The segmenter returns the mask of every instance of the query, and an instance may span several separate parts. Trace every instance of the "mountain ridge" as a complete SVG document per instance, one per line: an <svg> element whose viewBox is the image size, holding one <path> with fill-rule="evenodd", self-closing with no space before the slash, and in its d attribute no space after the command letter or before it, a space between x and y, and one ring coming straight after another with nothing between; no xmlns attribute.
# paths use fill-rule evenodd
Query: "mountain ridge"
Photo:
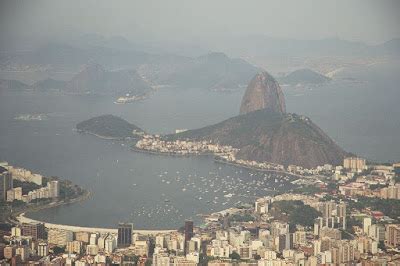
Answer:
<svg viewBox="0 0 400 266"><path fill-rule="evenodd" d="M210 140L214 143L231 146L240 149L236 157L242 159L260 161L266 161L286 165L294 164L309 168L328 163L336 165L341 164L343 159L348 153L343 150L332 140L316 125L307 117L294 114L289 114L277 113L270 109L263 109L233 117L216 124L198 129L190 130L177 134L166 135L165 138L169 140L185 139L192 140Z"/></svg>

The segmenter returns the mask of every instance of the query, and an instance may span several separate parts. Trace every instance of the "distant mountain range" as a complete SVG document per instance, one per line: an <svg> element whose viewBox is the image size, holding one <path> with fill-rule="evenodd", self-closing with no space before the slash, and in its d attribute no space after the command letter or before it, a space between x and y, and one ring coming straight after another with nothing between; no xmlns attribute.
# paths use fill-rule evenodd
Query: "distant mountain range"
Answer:
<svg viewBox="0 0 400 266"><path fill-rule="evenodd" d="M8 68L15 69L27 67L49 71L64 71L75 72L83 66L96 64L120 74L119 70L133 70L141 76L146 77L146 81L154 85L170 85L185 88L189 87L219 90L229 90L236 89L247 84L250 79L259 69L255 67L243 60L230 58L222 53L211 53L198 57L190 57L167 54L160 55L156 54L151 54L127 48L130 43L120 44L126 48L115 48L96 46L90 46L86 45L74 46L68 44L50 43L34 50L12 54L0 58L0 65L3 70ZM108 77L115 81L115 77Z"/></svg>
<svg viewBox="0 0 400 266"><path fill-rule="evenodd" d="M90 64L65 84L65 91L73 93L80 93L91 92L103 94L122 95L128 94L133 95L141 95L147 93L152 89L150 85L140 77L136 71L123 70L119 71L106 71L101 65L95 64Z"/></svg>
<svg viewBox="0 0 400 266"><path fill-rule="evenodd" d="M298 85L296 84L307 85L316 85L323 84L330 81L331 80L330 78L323 75L310 69L298 69L282 77L278 78L279 83L281 84Z"/></svg>
<svg viewBox="0 0 400 266"><path fill-rule="evenodd" d="M362 42L357 42L344 40L337 38L329 38L317 40L300 40L284 38L276 38L260 35L252 35L248 36L233 37L223 41L224 43L228 42L236 44L231 46L226 46L226 52L233 55L240 54L244 54L248 56L367 56L400 55L400 39L394 39L378 45L369 45ZM216 49L219 47L217 44Z"/></svg>
<svg viewBox="0 0 400 266"><path fill-rule="evenodd" d="M26 90L30 88L30 86L22 82L16 80L12 80L0 79L0 90L16 90L14 91Z"/></svg>
<svg viewBox="0 0 400 266"><path fill-rule="evenodd" d="M29 89L41 91L55 90L67 93L80 94L84 94L88 93L97 94L121 96L128 94L132 96L137 95L143 95L150 92L152 88L135 70L106 71L100 64L89 64L84 67L82 71L73 76L71 80L67 81L48 79L42 80L37 82L32 85L28 85L15 80L0 80L0 88L11 90L25 90Z"/></svg>

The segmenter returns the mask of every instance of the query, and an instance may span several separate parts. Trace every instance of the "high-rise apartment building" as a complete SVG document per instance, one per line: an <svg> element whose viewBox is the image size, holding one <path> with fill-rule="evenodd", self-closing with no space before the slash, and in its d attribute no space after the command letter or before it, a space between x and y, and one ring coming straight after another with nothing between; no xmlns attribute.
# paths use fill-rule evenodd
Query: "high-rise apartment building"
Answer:
<svg viewBox="0 0 400 266"><path fill-rule="evenodd" d="M45 232L45 227L43 223L23 223L21 228L23 237L24 236L30 236L34 239L36 240L39 239L46 239Z"/></svg>
<svg viewBox="0 0 400 266"><path fill-rule="evenodd" d="M54 244L58 246L66 246L67 244L67 242L69 242L73 241L73 234L71 231L55 229L51 229L48 233L48 243L50 244Z"/></svg>
<svg viewBox="0 0 400 266"><path fill-rule="evenodd" d="M344 168L347 169L351 170L353 172L359 172L363 171L366 167L366 160L362 158L354 157L347 157L349 158L345 158L343 164Z"/></svg>
<svg viewBox="0 0 400 266"><path fill-rule="evenodd" d="M60 185L59 181L55 180L54 180L47 182L48 192L49 190L49 195L51 198L55 198L59 197L60 193Z"/></svg>
<svg viewBox="0 0 400 266"><path fill-rule="evenodd" d="M119 223L118 226L118 235L117 244L119 248L127 247L131 245L132 241L132 236L133 224L131 223Z"/></svg>
<svg viewBox="0 0 400 266"><path fill-rule="evenodd" d="M189 220L187 220L186 222L185 220L184 233L184 251L186 255L188 241L193 237L193 221Z"/></svg>
<svg viewBox="0 0 400 266"><path fill-rule="evenodd" d="M400 224L390 224L386 226L386 241L389 246L394 247L400 245Z"/></svg>
<svg viewBox="0 0 400 266"><path fill-rule="evenodd" d="M8 172L5 168L0 166L0 201L6 201L7 199L7 191L12 189L13 187L13 181L11 173Z"/></svg>

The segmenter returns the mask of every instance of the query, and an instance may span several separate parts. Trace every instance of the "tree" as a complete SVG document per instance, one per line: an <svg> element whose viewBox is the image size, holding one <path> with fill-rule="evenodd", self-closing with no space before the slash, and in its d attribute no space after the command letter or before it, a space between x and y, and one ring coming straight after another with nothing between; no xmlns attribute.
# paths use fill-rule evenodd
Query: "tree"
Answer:
<svg viewBox="0 0 400 266"><path fill-rule="evenodd" d="M386 252L386 247L384 243L384 241L379 241L378 246L378 248L385 252Z"/></svg>
<svg viewBox="0 0 400 266"><path fill-rule="evenodd" d="M234 251L228 256L233 260L240 260L240 255L235 251Z"/></svg>
<svg viewBox="0 0 400 266"><path fill-rule="evenodd" d="M53 252L55 255L62 254L65 252L65 247L62 247L56 246L53 248Z"/></svg>

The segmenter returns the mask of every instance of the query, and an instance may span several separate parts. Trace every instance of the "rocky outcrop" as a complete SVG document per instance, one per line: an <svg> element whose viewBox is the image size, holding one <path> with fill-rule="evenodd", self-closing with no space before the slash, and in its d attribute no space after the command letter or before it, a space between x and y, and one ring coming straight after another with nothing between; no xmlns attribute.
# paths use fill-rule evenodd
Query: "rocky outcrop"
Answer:
<svg viewBox="0 0 400 266"><path fill-rule="evenodd" d="M274 112L268 109L264 109L231 118L217 124L198 129L188 131L165 137L173 139L210 140L214 143L218 143L224 145L230 145L241 150L237 154L237 158L249 160L266 161L286 165L293 164L309 168L326 164L340 164L347 153L342 149L332 140L317 126L307 117L294 114L285 114Z"/></svg>
<svg viewBox="0 0 400 266"><path fill-rule="evenodd" d="M241 115L228 119L217 124L198 129L186 131L182 133L164 136L168 139L208 140L213 142L238 148L237 158L247 160L264 161L287 165L293 164L309 168L326 164L339 165L348 153L341 148L307 117L295 114L286 113L284 96L279 85L273 77L266 72L255 75L248 86L242 101L242 105L240 111Z"/></svg>
<svg viewBox="0 0 400 266"><path fill-rule="evenodd" d="M240 110L240 114L244 114L258 110L264 109L268 109L275 112L280 113L285 113L286 109L284 96L280 87L278 83L268 72L263 72L256 75L250 82L245 92L241 105Z"/></svg>

